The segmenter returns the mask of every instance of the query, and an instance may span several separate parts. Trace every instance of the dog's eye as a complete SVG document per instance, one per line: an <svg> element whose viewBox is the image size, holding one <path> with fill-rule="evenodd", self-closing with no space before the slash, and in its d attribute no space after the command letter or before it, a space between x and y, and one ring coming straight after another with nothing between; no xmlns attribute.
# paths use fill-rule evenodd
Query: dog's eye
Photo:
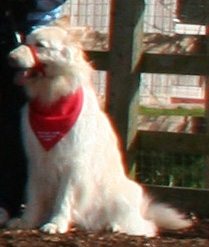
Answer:
<svg viewBox="0 0 209 247"><path fill-rule="evenodd" d="M38 42L34 45L37 47L44 48L45 46L46 45L42 42Z"/></svg>

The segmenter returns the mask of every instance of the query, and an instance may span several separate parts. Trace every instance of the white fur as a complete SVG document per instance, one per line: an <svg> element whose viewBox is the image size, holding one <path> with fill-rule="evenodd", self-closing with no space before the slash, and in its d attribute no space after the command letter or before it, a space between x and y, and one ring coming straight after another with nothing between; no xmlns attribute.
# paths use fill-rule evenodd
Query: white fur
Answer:
<svg viewBox="0 0 209 247"><path fill-rule="evenodd" d="M90 230L96 230L109 229L133 235L155 236L158 231L158 222L160 227L178 228L191 226L191 222L186 220L175 211L170 210L164 205L150 207L149 199L145 198L142 186L131 180L126 176L123 165L117 136L107 115L101 110L94 90L91 84L91 75L92 69L83 57L82 49L70 42L70 33L57 27L43 27L33 32L28 38L28 42L35 45L40 42L45 48L37 47L37 51L40 61L46 65L46 76L40 75L34 78L26 78L26 89L30 98L39 98L44 104L49 105L60 97L74 92L77 88L82 87L84 94L84 104L80 115L71 131L63 138L48 152L44 150L35 136L28 121L28 105L23 112L23 127L24 141L29 163L27 195L27 206L22 218L10 221L9 225L13 228L36 228L41 226L42 231L50 233L66 233L72 225L77 225L82 228ZM29 68L34 66L34 60L28 47L23 45L11 52L10 57L19 67ZM167 212L166 217L170 216L170 222L163 224L161 219L165 218L162 211ZM177 220L172 224L173 219ZM157 215L160 210L161 214Z"/></svg>

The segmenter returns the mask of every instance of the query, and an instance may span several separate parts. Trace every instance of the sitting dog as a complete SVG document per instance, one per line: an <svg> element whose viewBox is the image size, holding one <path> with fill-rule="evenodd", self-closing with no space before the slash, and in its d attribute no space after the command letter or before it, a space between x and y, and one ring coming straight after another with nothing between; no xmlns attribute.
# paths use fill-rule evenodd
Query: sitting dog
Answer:
<svg viewBox="0 0 209 247"><path fill-rule="evenodd" d="M107 115L101 110L92 82L92 69L89 62L85 58L84 54L80 45L76 43L70 31L56 26L47 26L34 30L27 38L27 43L18 47L10 53L9 57L11 64L22 69L18 77L18 81L24 84L29 100L23 111L22 126L23 137L29 165L28 170L28 179L26 208L21 218L11 220L8 224L10 228L21 228L30 229L40 227L42 231L52 234L57 233L66 233L73 226L95 231L108 229L133 235L155 236L160 228L177 229L191 226L191 221L185 218L175 210L166 205L153 203L144 192L143 187L127 177L122 160L117 136Z"/></svg>

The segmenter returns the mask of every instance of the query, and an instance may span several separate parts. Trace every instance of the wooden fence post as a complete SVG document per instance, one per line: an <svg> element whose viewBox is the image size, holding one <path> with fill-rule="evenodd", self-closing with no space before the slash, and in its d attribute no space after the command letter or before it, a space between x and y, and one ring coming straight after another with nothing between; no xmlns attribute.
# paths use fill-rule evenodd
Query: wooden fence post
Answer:
<svg viewBox="0 0 209 247"><path fill-rule="evenodd" d="M206 76L206 80L205 84L206 82L205 93L205 111L206 127L206 135L209 135L209 76ZM204 178L204 186L207 190L209 187L209 156L207 155L206 155L205 159L204 176L203 174ZM209 146L209 143L208 144Z"/></svg>
<svg viewBox="0 0 209 247"><path fill-rule="evenodd" d="M138 21L138 17L142 14L144 7L144 0L112 0L111 13L111 22L110 26L111 30L110 41L110 52L109 56L110 70L110 81L107 88L107 109L114 121L121 137L122 137L124 147L125 149L127 145L128 129L129 109L130 103L133 97L138 89L138 80L139 82L138 74L132 72L132 61L133 43L134 29ZM139 39L138 42L142 42Z"/></svg>
<svg viewBox="0 0 209 247"><path fill-rule="evenodd" d="M205 91L205 111L206 129L206 135L209 135L209 76L205 76L205 84L206 82ZM209 189L209 155L206 155L205 161L204 178L204 187L207 189ZM206 51L208 54L209 48L209 27L207 24L206 29Z"/></svg>

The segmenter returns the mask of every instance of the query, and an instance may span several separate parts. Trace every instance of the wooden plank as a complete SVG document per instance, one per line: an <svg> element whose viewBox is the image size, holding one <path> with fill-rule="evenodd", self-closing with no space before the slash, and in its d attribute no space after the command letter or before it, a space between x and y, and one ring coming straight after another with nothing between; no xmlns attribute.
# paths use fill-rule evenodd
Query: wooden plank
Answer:
<svg viewBox="0 0 209 247"><path fill-rule="evenodd" d="M187 188L173 187L161 186L149 185L145 185L145 186L148 190L149 193L158 201L167 203L173 206L183 210L186 212L192 212L196 214L200 217L203 217L208 218L209 214L209 190L201 189L193 189Z"/></svg>
<svg viewBox="0 0 209 247"><path fill-rule="evenodd" d="M206 128L206 135L209 136L209 78L208 76L204 79L206 80L205 93L205 116L206 122L205 120ZM203 177L204 175L204 184L205 188L209 188L209 155L207 155L205 159L205 163L204 172Z"/></svg>
<svg viewBox="0 0 209 247"><path fill-rule="evenodd" d="M133 68L134 70L139 72L154 73L164 73L175 74L196 75L208 75L209 73L208 65L209 61L209 56L203 55L180 55L158 54L153 54L147 53L143 55L143 58L139 56L137 62ZM86 51L87 55L90 61L94 64L96 69L101 70L110 70L110 52L94 51Z"/></svg>
<svg viewBox="0 0 209 247"><path fill-rule="evenodd" d="M174 133L164 132L142 131L138 131L137 135L136 135L135 139L130 147L130 150L134 150L141 149L149 151L161 151L175 153L196 154L200 154L204 155L209 154L209 137L208 135L200 134L194 134Z"/></svg>
<svg viewBox="0 0 209 247"><path fill-rule="evenodd" d="M97 70L109 70L109 52L99 51L86 51L87 56L89 60Z"/></svg>
<svg viewBox="0 0 209 247"><path fill-rule="evenodd" d="M133 31L139 15L141 13L140 9L144 6L143 0L112 0L111 13L111 22L110 49L109 60L110 68L109 72L110 77L110 81L107 88L107 110L112 117L115 123L121 137L123 141L124 147L126 147L127 137L128 123L129 105L132 98L138 87L138 74L131 73L132 54L133 42Z"/></svg>
<svg viewBox="0 0 209 247"><path fill-rule="evenodd" d="M128 128L127 145L128 150L130 146L138 132L138 121L139 103L139 87L135 92L131 100L129 107L129 119Z"/></svg>
<svg viewBox="0 0 209 247"><path fill-rule="evenodd" d="M208 75L209 73L208 65L209 63L209 56L207 55L184 55L162 54L157 54L145 53L142 62L137 65L136 68L139 72L154 73L163 73L174 74L195 75Z"/></svg>
<svg viewBox="0 0 209 247"><path fill-rule="evenodd" d="M144 17L143 10L144 12L144 7L142 4L141 9L141 13L139 17L136 25L134 29L133 36L133 42L132 59L132 69L133 73L136 69L136 66L141 62L144 52L143 38L144 34L144 24L143 26L144 21Z"/></svg>
<svg viewBox="0 0 209 247"><path fill-rule="evenodd" d="M138 118L139 100L139 89L137 89L131 100L129 108L129 119L128 126L127 145L126 147L128 151L129 149L129 148L134 139L137 134L138 130ZM136 158L136 153L132 151L131 152L127 152L127 161L129 168L129 176L133 179L135 179L136 173L136 165L137 167Z"/></svg>

